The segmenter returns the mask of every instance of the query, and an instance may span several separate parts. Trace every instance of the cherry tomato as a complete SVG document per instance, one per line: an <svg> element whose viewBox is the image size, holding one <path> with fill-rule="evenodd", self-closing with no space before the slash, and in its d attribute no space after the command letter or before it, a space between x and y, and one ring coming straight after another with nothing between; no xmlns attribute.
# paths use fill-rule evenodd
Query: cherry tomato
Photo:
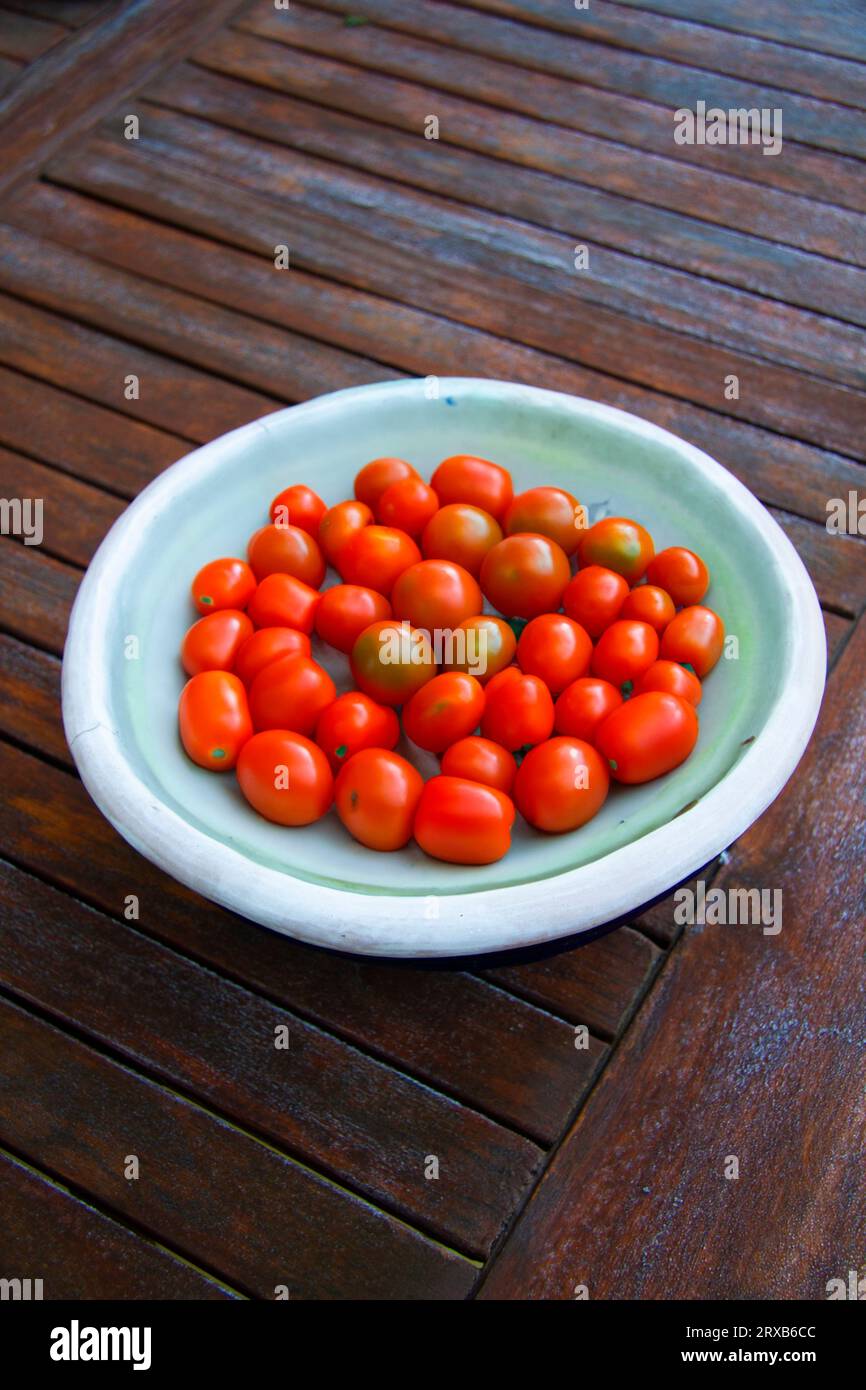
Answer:
<svg viewBox="0 0 866 1390"><path fill-rule="evenodd" d="M357 532L373 522L373 512L365 503L354 500L347 500L338 504L326 511L319 526L318 541L321 549L331 565L338 567L338 558L347 541Z"/></svg>
<svg viewBox="0 0 866 1390"><path fill-rule="evenodd" d="M503 524L506 535L523 532L545 535L558 544L568 556L575 553L586 525L584 509L574 496L565 490L555 487L543 486L530 489L514 497L505 514Z"/></svg>
<svg viewBox="0 0 866 1390"><path fill-rule="evenodd" d="M485 555L496 544L503 539L502 529L494 517L480 508L462 503L454 503L439 509L424 528L421 544L425 558L447 559L459 564L477 578Z"/></svg>
<svg viewBox="0 0 866 1390"><path fill-rule="evenodd" d="M256 589L256 577L251 568L245 561L232 558L223 558L208 562L196 575L191 586L191 595L196 608L202 614L225 609L244 610Z"/></svg>
<svg viewBox="0 0 866 1390"><path fill-rule="evenodd" d="M414 817L424 784L420 773L405 759L390 750L369 748L356 753L341 770L337 779L335 796L337 815L353 837L369 848L381 851L397 850L405 846L411 837Z"/></svg>
<svg viewBox="0 0 866 1390"><path fill-rule="evenodd" d="M552 738L531 750L520 764L514 786L514 799L522 815L535 828L548 833L562 833L575 830L595 816L608 796L610 777L606 763L591 744L578 738L561 736Z"/></svg>
<svg viewBox="0 0 866 1390"><path fill-rule="evenodd" d="M426 632L412 629L410 625L392 619L372 623L358 638L352 650L350 662L355 684L365 693L378 702L393 707L401 705L436 674L436 665L430 639Z"/></svg>
<svg viewBox="0 0 866 1390"><path fill-rule="evenodd" d="M714 668L723 651L725 631L723 622L714 611L700 605L682 608L666 629L662 636L660 654L662 658L690 665L701 680Z"/></svg>
<svg viewBox="0 0 866 1390"><path fill-rule="evenodd" d="M523 630L517 646L517 661L522 671L541 677L555 697L573 681L587 673L592 655L592 641L581 625L563 614L547 613L532 619Z"/></svg>
<svg viewBox="0 0 866 1390"><path fill-rule="evenodd" d="M336 690L330 675L312 659L301 655L290 655L278 659L263 668L252 682L249 694L249 705L256 730L280 729L312 736L319 716L336 698Z"/></svg>
<svg viewBox="0 0 866 1390"><path fill-rule="evenodd" d="M218 772L227 771L235 766L241 749L254 732L245 688L237 676L228 672L210 670L194 675L184 686L179 703L179 728L182 744L188 756L201 767Z"/></svg>
<svg viewBox="0 0 866 1390"><path fill-rule="evenodd" d="M453 631L443 658L443 664L447 669L464 671L473 675L483 686L495 675L510 665L515 655L517 642L512 628L501 618L483 613L463 620Z"/></svg>
<svg viewBox="0 0 866 1390"><path fill-rule="evenodd" d="M668 773L685 761L694 747L698 734L698 719L693 705L675 695L652 691L631 698L605 720L596 734L596 744L603 757L607 759L613 776L619 782L630 784L642 783Z"/></svg>
<svg viewBox="0 0 866 1390"><path fill-rule="evenodd" d="M642 694L651 691L661 691L675 695L686 700L696 707L700 704L702 697L702 687L698 678L681 664L668 660L657 660L638 680L635 685L635 694Z"/></svg>
<svg viewBox="0 0 866 1390"><path fill-rule="evenodd" d="M392 483L408 478L418 476L414 467L404 460L393 457L383 457L374 460L363 467L356 476L354 484L355 497L375 511L382 495Z"/></svg>
<svg viewBox="0 0 866 1390"><path fill-rule="evenodd" d="M515 816L513 803L508 795L493 787L458 777L439 775L425 783L415 816L414 836L421 849L431 857L457 864L487 864L500 860L510 848L511 830Z"/></svg>
<svg viewBox="0 0 866 1390"><path fill-rule="evenodd" d="M317 607L315 621L316 631L322 640L344 653L349 653L361 632L373 622L390 618L392 613L391 605L386 598L375 590L355 585L341 584L325 590Z"/></svg>
<svg viewBox="0 0 866 1390"><path fill-rule="evenodd" d="M272 574L262 580L248 606L248 614L258 628L289 626L309 635L313 630L316 609L321 598L320 592L290 574Z"/></svg>
<svg viewBox="0 0 866 1390"><path fill-rule="evenodd" d="M658 634L662 633L675 615L675 607L673 601L667 592L652 584L641 584L628 593L620 610L619 619L636 619L649 624Z"/></svg>
<svg viewBox="0 0 866 1390"><path fill-rule="evenodd" d="M540 743L550 736L554 722L554 709L552 697L546 685L538 677L507 668L489 682L486 688L486 701L481 723L481 734L511 751Z"/></svg>
<svg viewBox="0 0 866 1390"><path fill-rule="evenodd" d="M248 689L262 668L281 657L294 654L311 657L311 645L309 637L301 631L287 627L264 627L254 632L244 641L237 654L233 669Z"/></svg>
<svg viewBox="0 0 866 1390"><path fill-rule="evenodd" d="M433 489L418 477L407 477L390 484L380 496L376 511L377 520L383 525L402 529L417 540L439 508L439 501Z"/></svg>
<svg viewBox="0 0 866 1390"><path fill-rule="evenodd" d="M437 675L417 691L403 708L402 717L404 732L418 746L430 752L441 753L451 744L468 736L478 727L485 704L484 692L478 681L469 674L450 672Z"/></svg>
<svg viewBox="0 0 866 1390"><path fill-rule="evenodd" d="M253 624L247 615L238 610L222 609L208 614L197 621L186 633L181 648L181 661L186 673L191 676L206 670L232 671L241 645L253 632Z"/></svg>
<svg viewBox="0 0 866 1390"><path fill-rule="evenodd" d="M313 538L317 540L321 521L326 511L326 504L311 488L302 484L293 484L282 491L274 498L270 510L270 521L281 527L292 526L300 528Z"/></svg>
<svg viewBox="0 0 866 1390"><path fill-rule="evenodd" d="M375 747L391 750L397 745L400 732L399 721L393 709L380 705L361 692L353 691L341 695L321 713L316 724L315 741L326 755L335 776L354 754L365 748Z"/></svg>
<svg viewBox="0 0 866 1390"><path fill-rule="evenodd" d="M659 639L655 630L647 623L631 619L622 619L615 622L603 632L594 649L591 666L592 673L618 687L635 682L657 659L659 652Z"/></svg>
<svg viewBox="0 0 866 1390"><path fill-rule="evenodd" d="M614 571L598 565L592 565L579 570L569 582L562 596L562 605L567 615L583 626L594 642L601 635L618 617L623 603L629 592L628 583L622 576Z"/></svg>
<svg viewBox="0 0 866 1390"><path fill-rule="evenodd" d="M677 607L700 604L709 587L710 579L707 567L699 556L685 547L670 547L658 553L648 566L647 577L649 582L666 590Z"/></svg>
<svg viewBox="0 0 866 1390"><path fill-rule="evenodd" d="M396 581L404 571L421 560L421 554L415 542L403 531L373 524L355 532L340 549L337 568L345 582L372 588L389 598Z"/></svg>
<svg viewBox="0 0 866 1390"><path fill-rule="evenodd" d="M431 480L431 485L443 507L455 503L466 503L485 511L500 522L513 497L512 480L507 470L490 461L469 455L455 455L444 460L436 469Z"/></svg>
<svg viewBox="0 0 866 1390"><path fill-rule="evenodd" d="M559 608L563 592L571 577L570 563L560 546L545 536L529 534L518 534L503 539L488 552L482 564L480 580L483 593L493 607L506 616L532 618Z"/></svg>
<svg viewBox="0 0 866 1390"><path fill-rule="evenodd" d="M642 578L654 554L654 545L651 537L644 527L630 519L618 517L607 517L597 522L584 533L579 546L580 568L595 564L611 569L620 574L633 586Z"/></svg>
<svg viewBox="0 0 866 1390"><path fill-rule="evenodd" d="M244 745L237 766L237 778L242 793L257 812L272 822L286 826L303 826L318 820L327 812L333 802L334 778L322 750L301 734L281 729L270 729L256 734Z"/></svg>
<svg viewBox="0 0 866 1390"><path fill-rule="evenodd" d="M257 579L261 581L271 575L278 573L291 575L317 590L325 577L325 562L317 543L306 531L292 525L282 526L271 524L261 528L251 538L248 547L248 559Z"/></svg>
<svg viewBox="0 0 866 1390"><path fill-rule="evenodd" d="M511 790L517 771L516 761L510 752L497 743L479 736L474 735L459 740L448 747L442 756L441 769L443 774L485 784L508 794Z"/></svg>
<svg viewBox="0 0 866 1390"><path fill-rule="evenodd" d="M394 584L391 599L395 617L409 621L415 627L423 628L428 631L453 629L467 618L481 615L483 599L478 583L469 572L453 562L429 558L411 566L402 573Z"/></svg>
<svg viewBox="0 0 866 1390"><path fill-rule="evenodd" d="M599 725L624 702L620 690L609 682L595 677L583 677L576 680L563 691L555 703L555 729L557 733L593 743Z"/></svg>

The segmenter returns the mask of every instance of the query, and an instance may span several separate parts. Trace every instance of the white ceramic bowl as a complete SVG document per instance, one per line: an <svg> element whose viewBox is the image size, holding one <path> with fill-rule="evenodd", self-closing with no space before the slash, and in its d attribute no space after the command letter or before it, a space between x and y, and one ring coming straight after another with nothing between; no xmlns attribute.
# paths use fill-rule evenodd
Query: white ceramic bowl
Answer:
<svg viewBox="0 0 866 1390"><path fill-rule="evenodd" d="M820 706L826 662L824 628L815 592L796 551L768 513L741 483L706 454L652 424L603 404L506 382L444 377L432 397L430 383L409 379L342 391L275 413L198 449L155 480L119 519L101 546L82 584L73 612L62 671L65 731L83 781L102 812L133 846L184 884L257 922L307 941L354 952L399 956L445 956L526 946L581 932L633 911L700 867L739 836L780 792L806 746ZM293 481L308 481L330 504L352 494L352 477L364 462L383 453L405 456L427 477L440 459L458 451L488 456L512 470L516 491L542 482L565 486L588 507L591 521L604 514L633 515L651 529L658 549L680 542L703 554L713 577L708 600L740 646L736 659L722 659L705 683L698 748L679 770L644 787L615 788L598 817L575 833L549 838L519 823L511 852L498 864L479 868L439 864L413 846L396 854L375 854L352 841L332 813L317 825L294 831L264 822L243 801L232 774L214 775L189 763L176 736L176 703L184 679L176 656L182 635L193 617L187 591L192 576L207 559L245 552L246 538L264 520L272 495Z"/></svg>

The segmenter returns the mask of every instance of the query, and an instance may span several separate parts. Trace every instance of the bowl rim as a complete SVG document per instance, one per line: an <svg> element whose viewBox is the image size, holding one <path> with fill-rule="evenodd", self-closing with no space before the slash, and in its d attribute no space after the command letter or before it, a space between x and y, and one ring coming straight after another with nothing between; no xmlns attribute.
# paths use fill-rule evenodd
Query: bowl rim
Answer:
<svg viewBox="0 0 866 1390"><path fill-rule="evenodd" d="M692 807L661 826L590 863L537 881L462 893L410 896L329 887L251 861L241 852L216 841L160 801L132 768L112 719L108 663L92 658L104 649L112 607L112 575L122 568L127 541L139 524L231 456L235 456L261 431L289 416L312 415L398 393L416 394L427 404L424 378L380 382L336 391L257 419L192 451L153 479L111 527L87 570L73 605L62 666L62 712L67 741L83 782L96 805L130 845L182 883L211 900L265 926L310 943L354 953L398 957L446 957L522 948L580 934L628 915L689 877L737 839L780 793L803 754L820 710L826 668L826 638L818 597L796 549L768 511L738 479L710 456L662 427L613 406L543 388L483 378L438 377L440 396L501 400L506 397L614 424L627 432L665 444L727 494L730 503L760 530L795 605L788 677L760 733L733 767ZM538 898L544 884L543 912Z"/></svg>

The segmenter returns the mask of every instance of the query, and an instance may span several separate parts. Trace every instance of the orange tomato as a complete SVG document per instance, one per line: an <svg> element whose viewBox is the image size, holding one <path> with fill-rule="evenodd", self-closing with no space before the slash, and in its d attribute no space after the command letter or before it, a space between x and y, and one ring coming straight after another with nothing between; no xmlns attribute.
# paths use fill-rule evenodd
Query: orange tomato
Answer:
<svg viewBox="0 0 866 1390"><path fill-rule="evenodd" d="M281 657L293 654L311 656L311 645L309 637L301 631L286 627L264 627L254 632L244 641L237 654L233 669L248 689L261 669Z"/></svg>
<svg viewBox="0 0 866 1390"><path fill-rule="evenodd" d="M337 814L345 827L354 838L369 848L380 851L392 851L404 847L411 837L414 817L424 784L421 775L408 761L392 751L369 748L356 753L341 770L336 782L335 797Z"/></svg>
<svg viewBox="0 0 866 1390"><path fill-rule="evenodd" d="M380 705L361 692L353 691L341 695L321 713L316 724L315 741L326 755L335 776L354 754L365 748L376 747L391 750L397 745L400 732L399 721L393 709Z"/></svg>
<svg viewBox="0 0 866 1390"><path fill-rule="evenodd" d="M317 633L323 640L344 653L349 653L361 632L373 622L389 618L392 614L391 605L385 597L375 590L356 585L340 584L324 591L316 610L315 625Z"/></svg>
<svg viewBox="0 0 866 1390"><path fill-rule="evenodd" d="M666 590L677 607L700 604L709 587L710 577L704 561L695 553L684 547L670 547L658 553L650 563L647 572L649 582Z"/></svg>
<svg viewBox="0 0 866 1390"><path fill-rule="evenodd" d="M630 619L622 619L615 622L603 632L594 649L591 665L592 673L618 687L635 682L657 659L659 652L659 640L655 629L647 623Z"/></svg>
<svg viewBox="0 0 866 1390"><path fill-rule="evenodd" d="M402 717L404 733L417 745L430 752L441 753L451 744L470 735L478 726L485 704L484 692L478 681L469 674L450 672L436 676L419 689L403 708Z"/></svg>
<svg viewBox="0 0 866 1390"><path fill-rule="evenodd" d="M530 489L514 497L505 514L503 525L506 534L531 533L546 535L560 546L567 555L574 554L585 528L585 513L583 507L571 493L557 487L543 486Z"/></svg>
<svg viewBox="0 0 866 1390"><path fill-rule="evenodd" d="M371 524L374 518L372 510L365 503L354 500L346 500L327 510L322 518L318 532L318 541L321 549L331 565L338 568L338 558L347 541L358 531Z"/></svg>
<svg viewBox="0 0 866 1390"><path fill-rule="evenodd" d="M446 642L443 654L443 665L446 669L465 671L472 675L483 685L511 664L515 656L517 641L513 629L503 619L484 613L463 620L452 632L450 643Z"/></svg>
<svg viewBox="0 0 866 1390"><path fill-rule="evenodd" d="M268 576L260 582L248 606L248 615L259 628L284 626L294 628L308 635L313 631L316 609L321 598L320 592L290 574L274 574Z"/></svg>
<svg viewBox="0 0 866 1390"><path fill-rule="evenodd" d="M315 589L319 589L325 575L325 562L317 543L307 531L293 525L279 526L271 524L259 529L251 538L248 547L248 559L257 579L261 581L273 574L289 574Z"/></svg>
<svg viewBox="0 0 866 1390"><path fill-rule="evenodd" d="M667 592L653 584L642 584L628 592L619 613L619 618L640 620L652 626L658 634L662 633L675 615L675 607L673 601Z"/></svg>
<svg viewBox="0 0 866 1390"><path fill-rule="evenodd" d="M623 576L633 586L641 579L654 555L654 546L652 538L642 525L630 519L619 517L607 517L597 522L584 533L579 546L580 566L598 565L615 571Z"/></svg>
<svg viewBox="0 0 866 1390"><path fill-rule="evenodd" d="M352 650L350 662L355 685L377 702L393 707L401 705L437 673L431 641L425 632L412 629L409 624L391 619L373 623L360 634Z"/></svg>
<svg viewBox="0 0 866 1390"><path fill-rule="evenodd" d="M464 620L482 614L483 598L478 583L469 572L453 562L435 559L423 560L403 571L395 583L391 595L394 617L407 620L412 626L432 632L436 629L447 630L455 628Z"/></svg>
<svg viewBox="0 0 866 1390"><path fill-rule="evenodd" d="M441 462L433 474L431 485L443 507L455 503L465 503L486 511L498 521L502 518L513 497L513 485L508 471L491 461L463 454L450 457Z"/></svg>
<svg viewBox="0 0 866 1390"><path fill-rule="evenodd" d="M321 749L301 734L280 729L270 729L256 734L244 745L237 763L237 779L243 795L259 814L277 824L296 827L313 823L325 815L333 802L334 782L332 772Z"/></svg>
<svg viewBox="0 0 866 1390"><path fill-rule="evenodd" d="M299 655L288 655L265 666L253 680L249 694L249 707L256 730L280 729L312 736L319 716L336 698L336 690L330 675L312 659Z"/></svg>
<svg viewBox="0 0 866 1390"><path fill-rule="evenodd" d="M623 697L618 688L607 681L594 677L581 677L565 688L556 701L554 726L557 733L593 743L598 728L608 715L623 703Z"/></svg>
<svg viewBox="0 0 866 1390"><path fill-rule="evenodd" d="M294 484L281 491L274 499L270 508L270 519L274 524L284 527L291 525L301 529L317 540L321 521L326 511L326 504L310 487L300 484Z"/></svg>
<svg viewBox="0 0 866 1390"><path fill-rule="evenodd" d="M418 476L414 467L404 460L394 457L383 457L374 460L363 467L356 476L354 484L355 497L375 511L382 495L393 483L404 479Z"/></svg>
<svg viewBox="0 0 866 1390"><path fill-rule="evenodd" d="M525 627L517 645L517 661L522 671L541 677L554 696L588 671L592 653L592 641L582 626L563 614L547 613L534 618Z"/></svg>
<svg viewBox="0 0 866 1390"><path fill-rule="evenodd" d="M380 496L376 510L377 520L383 525L400 529L417 539L440 507L438 499L433 489L418 477L407 477L391 483Z"/></svg>
<svg viewBox="0 0 866 1390"><path fill-rule="evenodd" d="M520 764L514 786L514 799L522 815L536 829L555 834L573 831L595 816L607 798L610 781L607 765L593 746L586 741L571 737L554 737L531 750Z"/></svg>
<svg viewBox="0 0 866 1390"><path fill-rule="evenodd" d="M441 771L446 775L482 783L506 793L510 793L517 771L516 761L511 753L500 745L488 739L473 735L459 740L448 747L442 756Z"/></svg>
<svg viewBox="0 0 866 1390"><path fill-rule="evenodd" d="M179 703L179 730L182 743L187 755L201 767L218 772L227 771L235 766L241 749L254 732L245 688L237 676L228 672L210 670L194 675L184 686Z"/></svg>
<svg viewBox="0 0 866 1390"><path fill-rule="evenodd" d="M662 635L660 654L662 658L690 666L701 680L711 671L718 661L723 651L725 631L721 618L712 610L699 604L681 609Z"/></svg>
<svg viewBox="0 0 866 1390"><path fill-rule="evenodd" d="M425 783L415 814L414 837L423 851L432 857L457 864L488 864L500 859L508 852L515 813L511 798L494 787L457 777L440 775Z"/></svg>
<svg viewBox="0 0 866 1390"><path fill-rule="evenodd" d="M196 608L202 614L225 609L244 610L256 589L256 577L251 568L245 561L233 558L223 558L209 562L198 571L191 585L191 595Z"/></svg>
<svg viewBox="0 0 866 1390"><path fill-rule="evenodd" d="M601 635L619 616L621 607L629 592L628 582L622 576L614 571L598 565L591 565L578 571L566 586L562 596L562 605L567 615L583 626L593 641L597 640Z"/></svg>
<svg viewBox="0 0 866 1390"><path fill-rule="evenodd" d="M563 593L571 577L569 561L562 549L545 535L517 534L504 539L489 550L482 564L480 579L482 591L493 607L506 616L532 618L559 608Z"/></svg>
<svg viewBox="0 0 866 1390"><path fill-rule="evenodd" d="M482 509L465 503L454 503L440 508L430 520L424 530L421 545L424 557L450 560L460 565L477 578L485 555L496 544L503 539L502 529L494 517Z"/></svg>
<svg viewBox="0 0 866 1390"><path fill-rule="evenodd" d="M651 691L661 691L675 695L686 700L696 707L700 704L702 697L702 686L697 677L683 665L669 660L657 660L638 680L635 685L635 694L642 694Z"/></svg>
<svg viewBox="0 0 866 1390"><path fill-rule="evenodd" d="M404 571L421 560L421 554L415 542L403 531L373 524L356 531L339 550L338 568L344 582L374 589L389 598L396 581Z"/></svg>
<svg viewBox="0 0 866 1390"><path fill-rule="evenodd" d="M643 783L672 771L688 757L695 745L698 734L698 719L694 706L689 702L669 693L651 691L631 698L605 720L597 732L596 747L608 762L615 780L628 784Z"/></svg>
<svg viewBox="0 0 866 1390"><path fill-rule="evenodd" d="M181 662L187 674L192 676L206 670L232 671L240 647L253 632L253 624L246 614L238 610L224 609L212 612L201 618L186 632L181 648Z"/></svg>
<svg viewBox="0 0 866 1390"><path fill-rule="evenodd" d="M552 732L554 721L554 705L549 689L539 677L520 673L517 669L507 668L489 682L485 691L486 699L481 724L482 735L512 751L543 742Z"/></svg>

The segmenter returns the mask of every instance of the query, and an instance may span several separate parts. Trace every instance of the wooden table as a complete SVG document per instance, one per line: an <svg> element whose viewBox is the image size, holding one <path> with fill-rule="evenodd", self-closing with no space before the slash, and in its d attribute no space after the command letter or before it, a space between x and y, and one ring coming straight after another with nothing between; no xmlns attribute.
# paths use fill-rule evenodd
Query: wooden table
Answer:
<svg viewBox="0 0 866 1390"><path fill-rule="evenodd" d="M864 492L865 34L852 1L593 0L584 12L560 0L319 0L314 4L5 0L0 18L0 495L45 499L43 545L0 539L2 1027L0 1275L44 1277L46 1297L571 1298L584 1285L592 1298L825 1297L826 1280L862 1267L866 1248L863 797L866 774L864 538L826 530L827 500ZM713 453L768 505L808 565L824 607L832 670L818 731L780 800L702 878L719 886L783 889L784 929L676 926L671 898L598 940L516 958L414 966L339 957L285 940L193 897L120 842L78 783L59 723L60 654L74 590L103 533L145 483L192 447L286 403L381 378L458 372L509 378L606 400L666 426ZM784 151L673 143L673 110L696 103L784 109ZM291 247L291 274L273 269L278 244ZM274 1028L289 1024L291 1052L274 1050Z"/></svg>

